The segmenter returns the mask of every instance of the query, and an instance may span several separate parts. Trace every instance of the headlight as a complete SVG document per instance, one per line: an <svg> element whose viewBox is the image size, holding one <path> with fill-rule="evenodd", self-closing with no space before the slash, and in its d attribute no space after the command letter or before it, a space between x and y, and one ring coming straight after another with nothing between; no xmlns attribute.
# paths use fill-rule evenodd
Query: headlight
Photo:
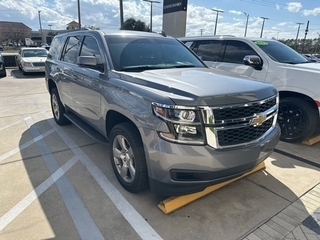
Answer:
<svg viewBox="0 0 320 240"><path fill-rule="evenodd" d="M152 103L153 109L155 115L164 120L167 124L170 132L160 132L159 135L164 139L168 141L181 143L192 144L204 144L203 129L201 124L199 111L195 108L191 108L179 106L165 105L156 103Z"/></svg>
<svg viewBox="0 0 320 240"><path fill-rule="evenodd" d="M23 62L23 66L28 67L32 67L33 66L31 62Z"/></svg>

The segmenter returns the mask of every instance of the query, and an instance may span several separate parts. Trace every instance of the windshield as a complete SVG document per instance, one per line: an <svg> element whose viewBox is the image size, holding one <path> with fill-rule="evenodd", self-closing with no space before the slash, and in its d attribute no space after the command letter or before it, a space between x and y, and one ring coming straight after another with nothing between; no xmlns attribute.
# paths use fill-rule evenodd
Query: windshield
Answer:
<svg viewBox="0 0 320 240"><path fill-rule="evenodd" d="M256 45L260 47L266 54L275 61L282 63L296 64L303 63L307 63L308 61L307 59L302 56L297 52L291 48L281 42L273 41L257 40L259 41L253 41Z"/></svg>
<svg viewBox="0 0 320 240"><path fill-rule="evenodd" d="M181 43L174 39L168 38L161 38L157 37L153 38L147 37L116 36L106 36L114 67L118 71L141 71L155 69L177 68L190 67L205 67L201 61L189 50Z"/></svg>
<svg viewBox="0 0 320 240"><path fill-rule="evenodd" d="M47 52L48 54L47 50L41 49L31 49L29 50L23 50L22 53L22 57L26 58L31 57L47 57Z"/></svg>

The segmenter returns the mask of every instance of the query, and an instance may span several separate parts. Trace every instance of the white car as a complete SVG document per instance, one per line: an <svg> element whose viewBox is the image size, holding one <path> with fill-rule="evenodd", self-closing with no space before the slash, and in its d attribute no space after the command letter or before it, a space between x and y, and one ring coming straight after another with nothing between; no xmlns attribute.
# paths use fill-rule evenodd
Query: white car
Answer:
<svg viewBox="0 0 320 240"><path fill-rule="evenodd" d="M16 61L17 65L24 75L28 73L41 72L45 73L45 62L47 57L48 51L44 48L33 48L29 47L31 48L21 48L19 55L16 56Z"/></svg>
<svg viewBox="0 0 320 240"><path fill-rule="evenodd" d="M224 70L238 74L255 80L273 84L279 92L280 99L278 121L281 128L281 140L289 142L299 142L316 134L320 125L320 63L311 63L304 57L289 47L278 41L258 38L249 38L229 36L199 36L197 37L190 37L180 38L180 40L193 50L210 67Z"/></svg>

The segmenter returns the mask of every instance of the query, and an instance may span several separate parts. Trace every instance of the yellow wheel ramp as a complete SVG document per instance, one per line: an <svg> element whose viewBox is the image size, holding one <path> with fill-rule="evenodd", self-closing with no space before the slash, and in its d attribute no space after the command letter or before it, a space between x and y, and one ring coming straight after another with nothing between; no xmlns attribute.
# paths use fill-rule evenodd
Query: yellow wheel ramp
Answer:
<svg viewBox="0 0 320 240"><path fill-rule="evenodd" d="M244 177L261 170L265 169L265 164L266 163L262 162L253 169L236 178L227 181L212 185L203 190L203 191L185 195L180 196L170 197L162 201L158 204L158 207L163 213L168 214L192 202L206 195L223 187Z"/></svg>

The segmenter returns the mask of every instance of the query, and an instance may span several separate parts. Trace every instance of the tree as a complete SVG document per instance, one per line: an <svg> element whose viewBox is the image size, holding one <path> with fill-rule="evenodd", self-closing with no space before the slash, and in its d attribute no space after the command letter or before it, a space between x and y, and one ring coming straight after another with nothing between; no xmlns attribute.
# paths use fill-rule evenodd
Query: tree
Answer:
<svg viewBox="0 0 320 240"><path fill-rule="evenodd" d="M134 18L128 18L123 24L120 29L123 30L128 30L141 31L145 31L149 32L150 31L150 27L144 22L139 20L135 20Z"/></svg>

